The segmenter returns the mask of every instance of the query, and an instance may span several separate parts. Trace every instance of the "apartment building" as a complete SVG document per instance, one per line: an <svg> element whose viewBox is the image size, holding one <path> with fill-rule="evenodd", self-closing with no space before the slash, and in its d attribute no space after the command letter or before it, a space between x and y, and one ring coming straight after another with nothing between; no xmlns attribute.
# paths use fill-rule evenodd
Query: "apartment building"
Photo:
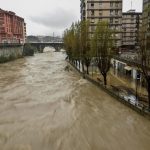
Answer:
<svg viewBox="0 0 150 150"><path fill-rule="evenodd" d="M143 22L142 26L145 30L146 31L150 31L150 0L143 0Z"/></svg>
<svg viewBox="0 0 150 150"><path fill-rule="evenodd" d="M142 18L143 16L142 21L142 31L144 31L144 37L145 43L147 43L146 47L150 50L150 0L143 0L143 14Z"/></svg>
<svg viewBox="0 0 150 150"><path fill-rule="evenodd" d="M116 31L116 46L120 47L122 43L121 41L122 35L122 0L81 0L81 20L89 20L90 22L90 30L91 36L95 30L97 22L100 21L107 21L109 24L110 28L115 29Z"/></svg>
<svg viewBox="0 0 150 150"><path fill-rule="evenodd" d="M134 10L130 10L128 11L123 13L122 20L122 47L129 49L134 49L138 46L139 40L139 30L142 23L142 13L138 12L137 12Z"/></svg>
<svg viewBox="0 0 150 150"><path fill-rule="evenodd" d="M0 43L23 43L25 42L26 32L26 25L23 18L22 18L18 16L13 12L9 11L7 11L0 9Z"/></svg>

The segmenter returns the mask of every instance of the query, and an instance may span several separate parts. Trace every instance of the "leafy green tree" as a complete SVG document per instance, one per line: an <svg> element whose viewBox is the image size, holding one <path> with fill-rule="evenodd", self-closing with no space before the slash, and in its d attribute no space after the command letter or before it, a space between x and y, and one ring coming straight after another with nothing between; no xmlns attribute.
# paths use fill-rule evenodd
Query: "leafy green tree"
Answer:
<svg viewBox="0 0 150 150"><path fill-rule="evenodd" d="M82 64L82 70L84 73L84 65L86 65L87 69L87 74L89 74L89 73L88 69L90 64L91 58L90 44L89 35L89 22L87 21L80 21L82 22L77 22L72 24L72 25L69 29L65 30L64 35L64 43L66 51L68 56L73 63L74 61L76 66L78 61L79 63L79 68L80 66L80 61Z"/></svg>
<svg viewBox="0 0 150 150"><path fill-rule="evenodd" d="M24 45L23 54L25 56L33 56L34 55L34 51L36 51L36 48L32 46L30 46L32 45L28 43Z"/></svg>
<svg viewBox="0 0 150 150"><path fill-rule="evenodd" d="M96 57L97 67L98 65L99 70L102 75L104 79L104 85L107 85L107 74L110 68L111 60L112 57L114 53L113 48L114 48L114 44L115 34L114 30L110 29L108 22L104 22L98 22L95 33L94 33L91 44L92 49L93 53Z"/></svg>
<svg viewBox="0 0 150 150"><path fill-rule="evenodd" d="M64 32L64 39L63 37L64 42L64 46L66 50L67 55L68 55L70 61L72 58L72 52L71 39L71 31L68 29L67 28Z"/></svg>
<svg viewBox="0 0 150 150"><path fill-rule="evenodd" d="M75 24L74 31L74 41L75 39L74 48L74 57L76 62L76 66L78 61L79 65L80 68L80 22L76 22Z"/></svg>
<svg viewBox="0 0 150 150"><path fill-rule="evenodd" d="M87 69L87 74L89 74L88 69L88 68L90 64L91 59L90 52L90 46L89 31L89 21L81 21L80 28L81 35L80 36L80 52L81 50L80 54L82 65L82 69L83 73L85 69L84 68L84 64L86 65Z"/></svg>

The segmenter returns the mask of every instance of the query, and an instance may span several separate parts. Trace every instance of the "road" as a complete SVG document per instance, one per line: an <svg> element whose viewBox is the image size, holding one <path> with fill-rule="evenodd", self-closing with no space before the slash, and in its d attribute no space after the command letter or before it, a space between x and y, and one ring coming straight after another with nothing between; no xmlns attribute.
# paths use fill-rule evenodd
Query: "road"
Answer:
<svg viewBox="0 0 150 150"><path fill-rule="evenodd" d="M146 119L129 108L120 103L110 96L79 76L78 74L73 71L65 71L64 69L67 64L65 61L65 54L52 52L53 51L48 51L42 54L37 54L33 57L28 57L0 65L0 150L150 150L150 121Z"/></svg>

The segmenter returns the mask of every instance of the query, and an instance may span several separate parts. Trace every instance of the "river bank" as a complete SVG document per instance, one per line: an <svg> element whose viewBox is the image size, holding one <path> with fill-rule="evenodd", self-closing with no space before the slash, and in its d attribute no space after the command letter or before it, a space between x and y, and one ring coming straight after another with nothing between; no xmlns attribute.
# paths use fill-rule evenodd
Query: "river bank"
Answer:
<svg viewBox="0 0 150 150"><path fill-rule="evenodd" d="M144 107L146 106L137 103L133 103L132 101L128 99L124 99L124 97L119 95L121 94L117 92L119 91L114 91L117 89L114 89L113 85L112 87L104 86L103 83L98 80L92 78L90 75L84 74L73 64L71 62L67 61L70 66L79 73L82 77L86 79L95 85L103 90L107 93L112 96L117 100L127 106L135 111L141 115L145 117L150 120L150 112Z"/></svg>

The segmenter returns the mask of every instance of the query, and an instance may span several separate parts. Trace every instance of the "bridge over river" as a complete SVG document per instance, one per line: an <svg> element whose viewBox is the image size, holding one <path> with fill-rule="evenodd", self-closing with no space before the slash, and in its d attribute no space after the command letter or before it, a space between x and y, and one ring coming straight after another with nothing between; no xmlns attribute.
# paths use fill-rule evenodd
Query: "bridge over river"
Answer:
<svg viewBox="0 0 150 150"><path fill-rule="evenodd" d="M0 64L0 150L150 150L150 121L141 116L129 108L120 103L103 91L99 89L87 81L81 78L78 74L73 71L65 71L64 69L67 64L65 61L66 54L49 51L41 54L37 54L33 57L24 58L4 64Z"/></svg>
<svg viewBox="0 0 150 150"><path fill-rule="evenodd" d="M39 52L43 52L44 48L47 47L53 47L56 51L60 51L60 48L61 50L64 46L64 43L62 42L41 42L43 43L39 42L30 42L30 45L36 47Z"/></svg>

